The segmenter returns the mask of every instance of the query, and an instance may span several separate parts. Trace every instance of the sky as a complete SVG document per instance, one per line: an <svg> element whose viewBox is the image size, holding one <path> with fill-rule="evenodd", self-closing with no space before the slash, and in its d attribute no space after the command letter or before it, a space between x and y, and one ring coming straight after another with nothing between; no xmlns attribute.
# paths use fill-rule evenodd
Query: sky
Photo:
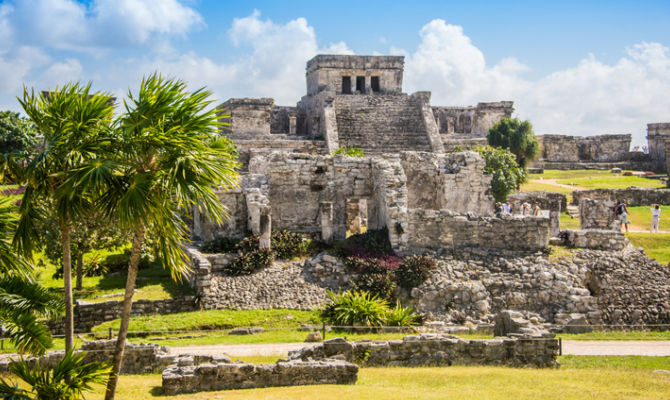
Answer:
<svg viewBox="0 0 670 400"><path fill-rule="evenodd" d="M461 106L491 101L512 100L515 104L514 116L532 122L537 134L593 135L631 133L635 145L645 144L646 123L670 121L670 0L661 1L455 1L235 1L193 0L4 0L0 2L0 108L21 111L16 97L22 95L23 87L45 90L73 81L92 82L93 89L110 92L120 99L137 90L142 77L155 71L185 80L191 89L207 86L217 104L231 97L272 97L278 105L294 105L305 92L305 62L317 54L372 54L405 56L404 92L432 91L431 104Z"/></svg>

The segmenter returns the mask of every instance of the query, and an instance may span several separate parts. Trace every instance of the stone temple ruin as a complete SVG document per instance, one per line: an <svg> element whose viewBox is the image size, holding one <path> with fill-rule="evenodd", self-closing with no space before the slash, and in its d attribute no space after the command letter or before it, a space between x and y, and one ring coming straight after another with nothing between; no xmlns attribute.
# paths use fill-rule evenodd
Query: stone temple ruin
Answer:
<svg viewBox="0 0 670 400"><path fill-rule="evenodd" d="M401 296L430 319L444 322L467 321L486 324L500 310L521 310L538 319L557 324L657 324L670 322L670 271L631 246L596 210L607 208L584 199L585 215L582 230L560 231L559 214L566 209L565 196L536 192L512 196L512 202L536 201L546 211L540 216L494 216L494 201L489 192L491 178L483 173L484 161L477 152L451 152L456 147L484 143L488 128L513 112L512 102L481 103L472 107L430 106L430 92L402 93L403 58L386 56L348 56L318 55L306 64L307 92L295 107L275 106L272 99L230 99L221 105L221 114L229 115L224 132L232 138L241 154L242 176L239 189L218 194L232 216L225 224L217 227L194 211L193 240L210 240L215 237L241 237L252 231L267 246L271 229L288 229L327 242L369 229L386 228L392 248L401 254L426 253L438 258L438 268L426 282ZM350 287L351 275L337 258L325 253L304 262L280 263L247 277L228 277L219 272L230 262L231 255L206 255L192 247L188 249L194 271L190 279L202 308L314 308L326 301L326 289L338 290ZM572 166L583 159L602 164L631 159L628 151L630 136L588 139L543 137L544 161L560 158L570 148ZM550 240L576 248L570 255L556 258L548 255ZM342 146L356 146L366 152L364 158L332 154Z"/></svg>

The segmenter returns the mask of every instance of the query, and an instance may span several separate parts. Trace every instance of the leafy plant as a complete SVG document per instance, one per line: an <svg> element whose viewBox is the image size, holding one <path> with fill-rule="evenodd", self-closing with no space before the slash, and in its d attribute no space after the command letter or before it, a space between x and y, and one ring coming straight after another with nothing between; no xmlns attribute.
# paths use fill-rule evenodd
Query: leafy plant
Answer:
<svg viewBox="0 0 670 400"><path fill-rule="evenodd" d="M229 253L237 251L240 240L234 238L217 236L213 239L204 243L200 246L200 250L205 253Z"/></svg>
<svg viewBox="0 0 670 400"><path fill-rule="evenodd" d="M514 155L507 150L499 148L494 148L490 146L480 146L474 149L482 155L486 163L484 173L488 175L492 175L491 188L491 192L494 198L498 201L505 201L508 194L517 189L520 184L525 182L527 175L526 170L519 166Z"/></svg>
<svg viewBox="0 0 670 400"><path fill-rule="evenodd" d="M22 165L28 160L30 153L34 152L38 141L38 131L30 120L19 116L19 114L11 111L0 111L0 182L5 181L5 177L9 178L14 181L22 179Z"/></svg>
<svg viewBox="0 0 670 400"><path fill-rule="evenodd" d="M328 290L328 295L331 303L325 306L321 313L321 317L327 322L332 325L341 326L352 326L356 325L371 326L379 326L383 325L385 316L388 310L388 303L374 295L366 292L353 290L342 293L334 293Z"/></svg>
<svg viewBox="0 0 670 400"><path fill-rule="evenodd" d="M364 157L365 155L362 149L358 148L354 146L343 146L345 147L341 147L334 152L334 154L339 155L343 155L351 157Z"/></svg>
<svg viewBox="0 0 670 400"><path fill-rule="evenodd" d="M10 363L10 370L13 375L27 383L32 388L28 390L20 389L16 383L11 384L0 378L0 398L13 399L68 400L83 399L83 393L94 390L91 385L96 383L103 384L106 380L106 376L112 369L105 363L98 362L84 363L85 352L77 353L70 350L65 353L64 358L57 363L53 368L46 368L37 362L33 365L22 358Z"/></svg>
<svg viewBox="0 0 670 400"><path fill-rule="evenodd" d="M223 272L230 276L248 275L254 272L270 265L273 260L273 254L271 250L267 249L258 249L248 252L244 252L239 255L232 261L224 267Z"/></svg>
<svg viewBox="0 0 670 400"><path fill-rule="evenodd" d="M388 255L380 258L366 257L367 258L352 257L348 257L344 259L343 263L346 269L358 277L351 282L357 290L369 292L383 299L390 300L395 299L396 280L395 271L401 261L400 257L393 255Z"/></svg>
<svg viewBox="0 0 670 400"><path fill-rule="evenodd" d="M307 255L309 251L310 241L302 235L283 229L284 230L277 230L272 232L271 239L271 245L275 258L280 259L290 259L294 257Z"/></svg>
<svg viewBox="0 0 670 400"><path fill-rule="evenodd" d="M385 324L389 326L408 326L417 325L422 321L422 316L415 311L413 307L403 307L399 301L396 301L396 304L394 308L389 309L385 315Z"/></svg>
<svg viewBox="0 0 670 400"><path fill-rule="evenodd" d="M420 285L428 279L431 270L436 269L436 263L432 258L425 256L408 256L403 259L396 271L397 280L399 285L405 289L409 290Z"/></svg>

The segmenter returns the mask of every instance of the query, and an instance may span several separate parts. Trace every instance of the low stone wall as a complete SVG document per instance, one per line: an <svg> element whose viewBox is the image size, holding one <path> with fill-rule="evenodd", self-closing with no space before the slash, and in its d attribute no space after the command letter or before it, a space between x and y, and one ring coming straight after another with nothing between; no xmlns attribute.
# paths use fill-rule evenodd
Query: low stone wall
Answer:
<svg viewBox="0 0 670 400"><path fill-rule="evenodd" d="M588 230L567 230L561 231L561 236L565 245L570 247L620 251L626 246L627 241L624 235L617 231L609 230L598 230L590 229Z"/></svg>
<svg viewBox="0 0 670 400"><path fill-rule="evenodd" d="M615 220L614 210L616 203L609 200L594 200L587 198L583 198L580 202L579 208L580 216L580 229L611 230L617 230L619 227L619 222Z"/></svg>
<svg viewBox="0 0 670 400"><path fill-rule="evenodd" d="M127 342L126 343L121 374L134 374L157 373L162 371L173 362L175 356L170 354L166 347L151 343L144 343L140 344ZM105 362L112 363L114 354L116 339L106 341L105 340L97 341L85 342L77 352L86 352L84 359L84 363L96 362ZM64 357L65 351L53 351L40 358L34 357L27 358L29 365L34 365L38 360L42 367L46 367L53 368ZM0 361L0 374L5 374L9 373L9 369L10 359L4 359Z"/></svg>
<svg viewBox="0 0 670 400"><path fill-rule="evenodd" d="M334 357L352 362L358 362L360 366L375 367L407 367L430 366L471 365L503 365L517 367L558 367L556 360L559 350L558 339L533 337L521 338L500 337L482 340L468 340L449 335L423 334L419 336L406 336L402 340L376 341L365 340L354 342L348 342L341 338L324 341L322 345L289 352L289 358L305 360Z"/></svg>
<svg viewBox="0 0 670 400"><path fill-rule="evenodd" d="M74 309L74 326L75 332L80 333L88 332L95 326L107 321L121 318L123 302L114 300L94 303L78 300ZM131 316L140 315L165 314L181 312L192 311L199 309L195 296L184 296L159 300L138 300L133 302ZM61 334L64 330L64 320L50 320L48 324L53 334Z"/></svg>
<svg viewBox="0 0 670 400"><path fill-rule="evenodd" d="M357 380L358 366L349 362L331 359L315 361L289 360L280 361L275 364L261 364L257 365L239 362L235 363L211 361L196 365L192 357L183 357L176 360L177 362L163 371L162 378L162 384L163 392L168 395L205 391L306 385L327 384L355 384Z"/></svg>
<svg viewBox="0 0 670 400"><path fill-rule="evenodd" d="M503 249L519 251L537 251L547 247L550 234L550 221L549 217L513 216L500 218L494 217L481 217L471 214L465 215L457 214L447 210L435 210L413 209L408 212L408 226L406 230L406 235L408 239L408 247L416 251L423 249L455 248L472 247L487 249Z"/></svg>
<svg viewBox="0 0 670 400"><path fill-rule="evenodd" d="M618 200L625 200L628 206L638 206L656 204L663 204L670 205L670 189L659 189L636 187L632 186L625 189L598 189L573 191L572 196L573 198L572 203L576 205L580 204L581 200L586 198L594 200L605 200L615 202Z"/></svg>
<svg viewBox="0 0 670 400"><path fill-rule="evenodd" d="M557 236L560 231L560 212L567 210L567 198L564 194L541 191L533 191L529 192L519 192L508 196L507 200L511 202L516 213L521 212L521 205L528 202L531 206L537 203L542 210L549 210L551 229L551 236Z"/></svg>

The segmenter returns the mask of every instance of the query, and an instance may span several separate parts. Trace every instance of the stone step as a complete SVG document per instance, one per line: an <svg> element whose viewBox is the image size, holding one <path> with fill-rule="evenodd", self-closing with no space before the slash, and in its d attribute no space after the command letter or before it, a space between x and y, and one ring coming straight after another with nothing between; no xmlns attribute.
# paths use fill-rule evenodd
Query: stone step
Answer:
<svg viewBox="0 0 670 400"><path fill-rule="evenodd" d="M580 213L579 208L580 207L572 205L568 205L566 211L568 214L574 218L578 218L580 217Z"/></svg>

